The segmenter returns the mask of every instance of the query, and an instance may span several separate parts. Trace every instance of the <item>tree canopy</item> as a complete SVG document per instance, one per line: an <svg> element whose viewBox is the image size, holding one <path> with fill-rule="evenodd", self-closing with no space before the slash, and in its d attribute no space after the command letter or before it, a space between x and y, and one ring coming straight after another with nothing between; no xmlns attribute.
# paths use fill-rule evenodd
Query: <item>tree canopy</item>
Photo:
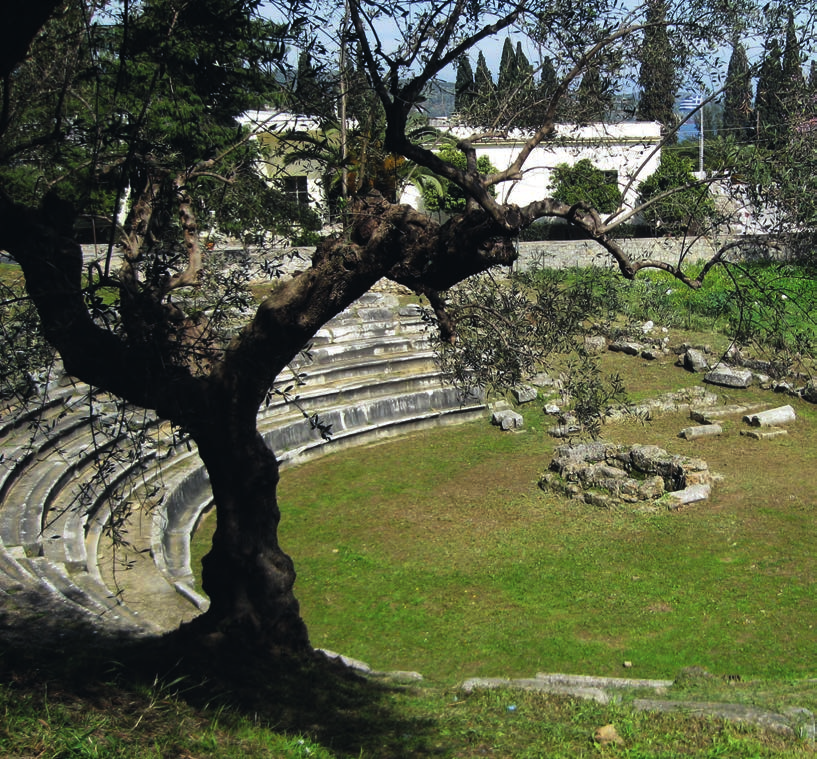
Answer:
<svg viewBox="0 0 817 759"><path fill-rule="evenodd" d="M462 308L449 308L448 291L473 276L516 261L518 235L539 219L561 219L608 254L626 279L652 266L696 288L723 253L693 275L684 264L633 257L611 232L638 212L633 208L605 218L592 199L570 203L547 193L522 207L502 201L496 187L520 180L537 145L558 138L557 111L574 98L602 105L645 28L640 16L606 0L579 3L463 2L370 4L351 0L342 9L319 3L280 4L276 23L262 17L258 0L149 0L136 4L102 3L92 10L80 0L67 0L64 11L48 10L42 33L20 23L19 32L32 40L26 60L12 54L5 79L0 154L0 247L22 266L28 296L38 311L44 333L70 375L156 413L189 435L209 474L218 521L212 549L203 562L203 586L211 605L190 629L210 646L243 644L252 651L309 651L309 638L293 591L295 566L278 542L278 460L257 432L256 417L281 371L304 349L320 327L385 277L428 299L444 342L455 343ZM244 299L241 321L217 317L248 283L231 280L211 294L205 308L192 295L201 293L210 259L202 229L243 228L264 242L285 223L303 224L279 184L262 180L257 140L237 119L242 112L265 107L273 114L292 99L281 83L297 81L287 46L310 50L310 60L302 58L302 85L308 85L311 71L337 71L338 43L353 49L350 68L359 78L340 94L358 97L357 123L370 125L358 154L360 167L373 149L427 172L462 197L448 220L440 222L381 193L374 182L356 182L336 231L327 229L302 273L278 280L258 306ZM458 60L513 31L528 32L560 69L533 127L507 166L486 167L477 160L478 144L505 135L514 109L456 140L456 157L439 152L427 129L412 128L429 85ZM683 24L684 58L700 63L722 30L733 27L734 7L699 0L667 9L666 24ZM82 215L105 220L111 232L107 255L87 272L74 228ZM473 79L478 98L489 82L480 56ZM525 82L535 73L511 45L507 55L523 65ZM291 134L277 143L291 145Z"/></svg>

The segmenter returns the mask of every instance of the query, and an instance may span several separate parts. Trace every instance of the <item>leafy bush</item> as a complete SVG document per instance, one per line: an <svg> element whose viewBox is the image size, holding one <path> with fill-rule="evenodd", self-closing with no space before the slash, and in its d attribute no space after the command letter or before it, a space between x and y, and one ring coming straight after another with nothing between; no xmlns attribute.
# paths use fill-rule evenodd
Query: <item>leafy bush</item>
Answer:
<svg viewBox="0 0 817 759"><path fill-rule="evenodd" d="M691 160L672 150L663 150L658 170L639 185L640 203L648 203L641 213L648 223L669 233L683 234L703 232L716 217L715 203L707 186L696 182Z"/></svg>
<svg viewBox="0 0 817 759"><path fill-rule="evenodd" d="M589 159L582 159L573 165L565 164L557 164L552 174L553 198L571 206L582 201L588 203L601 213L612 213L621 205L622 196L616 181L611 181L610 175L593 165Z"/></svg>
<svg viewBox="0 0 817 759"><path fill-rule="evenodd" d="M422 196L424 205L427 211L436 211L455 212L464 210L466 205L465 197L461 189L455 184L442 178L440 182L442 194L434 184L423 187ZM452 145L444 145L437 154L443 160L462 170L466 169L466 157L464 153ZM487 156L482 156L477 159L477 170L482 174L491 174L497 171Z"/></svg>

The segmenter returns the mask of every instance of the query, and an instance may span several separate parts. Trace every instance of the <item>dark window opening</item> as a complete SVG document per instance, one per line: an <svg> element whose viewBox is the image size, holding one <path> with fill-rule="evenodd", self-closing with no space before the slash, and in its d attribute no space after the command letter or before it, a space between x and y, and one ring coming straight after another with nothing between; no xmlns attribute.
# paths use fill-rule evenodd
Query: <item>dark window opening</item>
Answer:
<svg viewBox="0 0 817 759"><path fill-rule="evenodd" d="M307 184L307 176L294 176L284 178L283 183L283 189L286 196L293 203L300 207L309 207L310 201Z"/></svg>

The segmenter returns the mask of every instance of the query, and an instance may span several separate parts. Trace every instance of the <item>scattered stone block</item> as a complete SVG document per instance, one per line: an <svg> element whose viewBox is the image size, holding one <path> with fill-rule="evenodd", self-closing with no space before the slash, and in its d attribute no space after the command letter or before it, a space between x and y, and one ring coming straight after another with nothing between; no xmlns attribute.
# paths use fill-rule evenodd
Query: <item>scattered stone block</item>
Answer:
<svg viewBox="0 0 817 759"><path fill-rule="evenodd" d="M551 437L560 438L564 438L580 434L582 431L582 427L575 423L561 423L557 426L548 428L547 432Z"/></svg>
<svg viewBox="0 0 817 759"><path fill-rule="evenodd" d="M550 404L545 405L543 410L545 414L550 415L557 415L561 413L561 408L557 405L552 403L548 403Z"/></svg>
<svg viewBox="0 0 817 759"><path fill-rule="evenodd" d="M690 372L699 373L708 371L710 366L705 354L701 349L690 348L684 353L683 360L683 367Z"/></svg>
<svg viewBox="0 0 817 759"><path fill-rule="evenodd" d="M740 435L759 440L766 440L788 435L788 431L783 428L767 427L762 429L742 430Z"/></svg>
<svg viewBox="0 0 817 759"><path fill-rule="evenodd" d="M795 421L796 417L793 407L789 405L785 405L780 407L744 416L743 421L755 427L772 427Z"/></svg>
<svg viewBox="0 0 817 759"><path fill-rule="evenodd" d="M589 354L594 355L601 353L607 348L607 343L605 337L601 335L590 335L585 337L584 342L585 351Z"/></svg>
<svg viewBox="0 0 817 759"><path fill-rule="evenodd" d="M720 424L702 424L685 428L679 433L679 437L689 440L698 439L696 438L716 436L722 434L723 430Z"/></svg>
<svg viewBox="0 0 817 759"><path fill-rule="evenodd" d="M622 690L643 689L647 688L663 692L675 683L671 680L664 680L637 678L626 678L618 677L538 672L535 678L544 683L554 685L566 685L584 687L594 687L606 689ZM624 662L625 668L632 667L631 662Z"/></svg>
<svg viewBox="0 0 817 759"><path fill-rule="evenodd" d="M519 404L527 403L536 400L538 396L538 390L534 387L530 385L520 385L512 388L511 392L516 402Z"/></svg>
<svg viewBox="0 0 817 759"><path fill-rule="evenodd" d="M811 403L817 403L817 381L813 380L809 380L801 392L800 395L803 399Z"/></svg>
<svg viewBox="0 0 817 759"><path fill-rule="evenodd" d="M600 442L558 446L546 473L541 478L539 484L542 490L555 492L600 508L611 508L625 504L661 505L663 495L678 495L667 503L672 508L708 497L713 479L705 461L695 458L673 455L655 446L619 446Z"/></svg>
<svg viewBox="0 0 817 759"><path fill-rule="evenodd" d="M708 484L697 484L686 487L682 490L670 492L665 495L666 504L668 509L672 511L689 504L708 499L711 493L711 486Z"/></svg>
<svg viewBox="0 0 817 759"><path fill-rule="evenodd" d="M792 727L800 738L812 742L817 741L817 726L814 713L805 708L799 707L790 707L783 711L784 715L789 718Z"/></svg>
<svg viewBox="0 0 817 759"><path fill-rule="evenodd" d="M609 345L609 350L615 352L621 352L627 355L638 356L645 346L637 342L624 340L617 340Z"/></svg>
<svg viewBox="0 0 817 759"><path fill-rule="evenodd" d="M713 424L724 418L738 416L757 409L763 408L766 405L762 403L752 403L748 404L732 404L710 408L695 408L690 411L690 418L702 424Z"/></svg>
<svg viewBox="0 0 817 759"><path fill-rule="evenodd" d="M677 712L692 716L719 718L735 722L755 724L761 727L781 734L794 735L795 731L790 724L790 720L784 715L764 710L750 705L714 702L667 701L647 699L635 699L632 705L636 710L668 713Z"/></svg>
<svg viewBox="0 0 817 759"><path fill-rule="evenodd" d="M559 389L562 385L561 380L555 379L545 372L540 372L533 376L530 381L534 386L542 388L552 388Z"/></svg>
<svg viewBox="0 0 817 759"><path fill-rule="evenodd" d="M497 410L492 413L492 424L499 426L501 430L508 431L522 428L524 421L523 416L514 411L509 409L505 410Z"/></svg>
<svg viewBox="0 0 817 759"><path fill-rule="evenodd" d="M752 372L747 369L742 369L729 366L721 363L715 367L705 375L704 381L708 383L726 387L739 388L745 388L751 385L753 378Z"/></svg>
<svg viewBox="0 0 817 759"><path fill-rule="evenodd" d="M513 679L484 677L486 678L469 678L460 685L460 689L467 693L471 693L476 690L501 688L543 692L588 700L592 700L604 705L610 703L610 696L600 688L566 684L562 685L545 683L535 678L525 678Z"/></svg>

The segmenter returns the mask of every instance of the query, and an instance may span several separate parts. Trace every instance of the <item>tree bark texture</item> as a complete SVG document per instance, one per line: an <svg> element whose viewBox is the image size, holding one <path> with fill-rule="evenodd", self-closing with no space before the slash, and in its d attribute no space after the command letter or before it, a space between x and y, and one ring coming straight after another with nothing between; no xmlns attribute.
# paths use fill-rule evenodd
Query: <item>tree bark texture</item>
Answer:
<svg viewBox="0 0 817 759"><path fill-rule="evenodd" d="M199 452L209 473L216 509L217 525L211 550L203 560L202 586L210 601L210 608L193 626L202 633L226 636L232 644L239 642L267 650L303 651L309 649L309 638L293 591L296 575L292 560L279 546L277 531L281 515L277 501L278 463L273 453L254 430L238 431L228 437L220 435L230 425L220 424L214 427L213 439L198 439Z"/></svg>

